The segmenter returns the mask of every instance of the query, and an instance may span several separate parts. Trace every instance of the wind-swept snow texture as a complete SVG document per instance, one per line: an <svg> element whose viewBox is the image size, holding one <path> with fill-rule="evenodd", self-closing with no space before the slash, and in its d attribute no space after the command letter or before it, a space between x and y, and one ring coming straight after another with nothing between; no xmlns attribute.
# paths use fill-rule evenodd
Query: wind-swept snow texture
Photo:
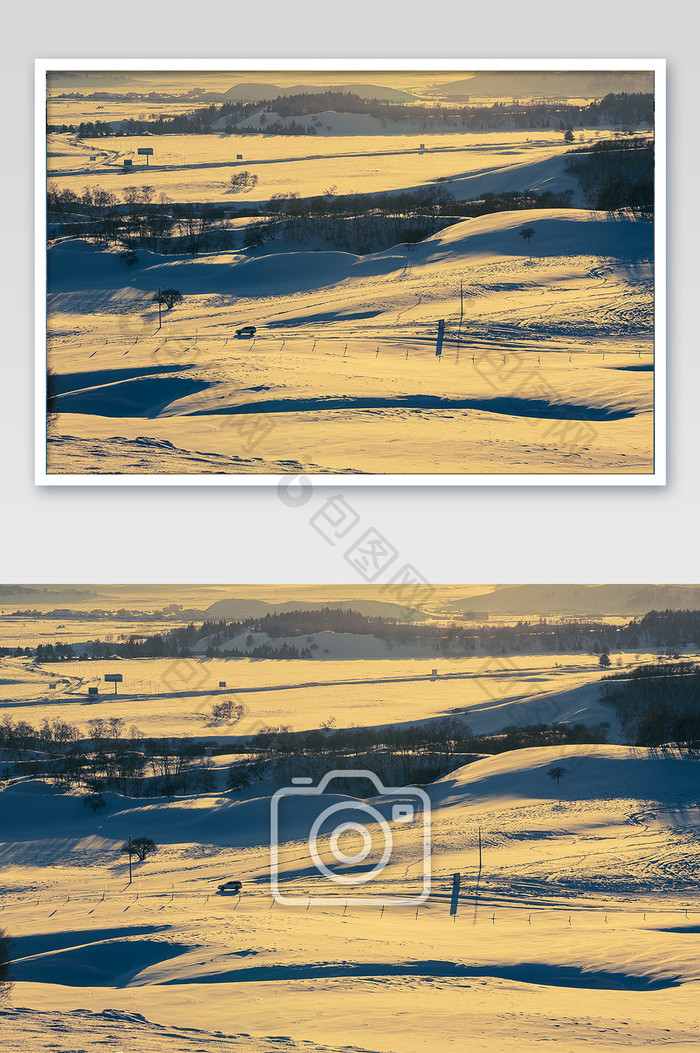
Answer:
<svg viewBox="0 0 700 1053"><path fill-rule="evenodd" d="M139 248L135 266L80 240L59 240L48 251L48 360L58 382L47 454L48 474L275 474L279 473L413 475L651 475L654 470L654 225L646 218L586 210L576 181L565 172L564 144L553 132L532 143L519 133L430 137L424 154L409 136L276 137L245 140L245 154L259 178L254 205L279 192L321 193L337 179L328 172L356 171L357 183L336 190L362 192L434 185L440 177L457 199L514 190L572 190L572 208L503 212L462 220L412 246L402 243L367 256L318 244L272 241L257 249L165 257ZM239 145L211 136L189 136L168 145L189 150L187 166L176 152L149 171L149 183L179 200L200 200L225 151L228 180ZM120 154L101 153L90 163L78 141L48 157L50 178L58 186L84 186L89 172L108 189L121 187ZM185 299L159 321L151 297L158 288L177 288ZM235 329L254 324L254 339L236 339ZM439 319L446 323L441 355L436 355ZM122 152L134 145L115 139Z"/></svg>
<svg viewBox="0 0 700 1053"><path fill-rule="evenodd" d="M269 898L268 796L233 797L210 794L187 799L134 801L108 792L103 812L91 813L75 793L61 793L27 781L0 791L3 924L11 931L14 988L0 1008L3 1048L73 1050L210 1050L273 1053L283 1050L369 1053L450 1053L468 1046L482 1053L542 1049L588 1050L691 1049L700 1039L697 879L700 806L696 766L675 753L616 746L566 746L520 750L475 762L426 787L432 803L432 895L420 909L345 906L342 890L336 905L285 907ZM281 848L281 879L286 890L304 897L318 894L318 879L304 866L307 829L321 809L333 803L358 803L329 789L325 797L301 800ZM394 894L415 884L418 831L393 820L393 855L371 890ZM161 847L157 854L136 867L132 886L119 847L127 831L147 832ZM216 897L216 884L236 877L243 882L243 897ZM455 915L450 913L453 873L462 875ZM558 787L546 773L554 763L567 771ZM388 797L368 801L390 820Z"/></svg>

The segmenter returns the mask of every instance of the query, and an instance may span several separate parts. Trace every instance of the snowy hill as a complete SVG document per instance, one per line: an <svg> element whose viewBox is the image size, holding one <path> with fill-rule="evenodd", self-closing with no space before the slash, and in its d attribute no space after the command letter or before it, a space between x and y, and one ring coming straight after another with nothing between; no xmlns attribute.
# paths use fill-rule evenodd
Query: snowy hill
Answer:
<svg viewBox="0 0 700 1053"><path fill-rule="evenodd" d="M679 807L700 808L700 783L696 764L679 758L674 750L663 751L619 745L572 745L559 747L542 747L518 750L477 761L455 771L432 785L431 794L435 807L460 807L473 800L495 804L498 800L549 801L558 796L558 791L546 774L555 762L565 768L570 777L562 776L559 788L563 802L603 799L607 800L636 798Z"/></svg>
<svg viewBox="0 0 700 1053"><path fill-rule="evenodd" d="M419 909L386 908L315 904L318 884L308 869L308 826L322 806L357 803L335 794L298 801L282 849L283 887L302 896L303 906L289 909L269 899L269 798L237 802L216 796L136 803L110 794L105 811L95 816L76 797L26 785L0 791L0 828L13 842L0 846L4 868L3 922L13 933L14 1004L0 1010L5 1046L14 1051L48 1033L56 1050L103 1049L167 1050L205 1049L249 1053L277 1050L374 1053L442 1053L463 1048L465 1031L475 1052L538 1050L553 1042L568 1053L609 1053L652 1045L681 1051L698 1044L697 1004L700 970L697 950L698 784L694 763L620 747L524 750L475 762L428 788L433 801L432 844L433 894ZM392 856L370 890L391 895L414 887L420 829L394 822ZM144 864L136 864L133 885L118 846L129 831L151 835L162 847ZM215 896L216 883L235 877L244 881L243 898ZM451 916L452 876L461 874L461 890ZM559 787L546 773L553 764L567 769ZM380 797L369 802L386 812L387 801Z"/></svg>
<svg viewBox="0 0 700 1053"><path fill-rule="evenodd" d="M314 601L307 598L277 603L273 603L254 599L243 599L235 598L218 600L209 606L205 612L207 619L224 619L235 620L245 618L261 618L270 613L282 613L297 610L320 610L326 607L344 610L354 610L368 617L405 618L411 609L405 606L390 601L370 599L360 594L349 601L336 600ZM414 613L424 619L429 616L417 609Z"/></svg>
<svg viewBox="0 0 700 1053"><path fill-rule="evenodd" d="M649 222L630 216L623 217L584 209L542 209L505 212L479 217L455 224L421 242L415 251L418 260L433 263L446 259L457 261L461 257L481 253L493 256L530 256L534 257L599 256L622 260L651 259L653 252L653 228ZM528 244L519 234L526 227L535 230Z"/></svg>
<svg viewBox="0 0 700 1053"><path fill-rule="evenodd" d="M410 248L404 244L366 255L272 243L259 254L213 253L196 258L140 252L138 265L128 269L117 254L67 240L49 249L50 307L66 319L68 334L57 347L60 429L52 443L49 466L72 457L121 472L137 461L143 470L177 471L190 450L203 472L324 471L435 471L435 442L442 472L518 472L526 465L539 473L648 470L653 422L653 227L648 221L582 209L504 212L456 223ZM179 289L184 301L159 323L150 300L158 287ZM438 318L449 319L442 359L434 354ZM257 326L255 341L235 340L235 329L245 323ZM551 420L563 420L574 445L562 444ZM240 432L220 424L222 415L235 415ZM256 436L248 450L242 446L243 428ZM532 229L528 245L520 231ZM465 312L460 323L460 288Z"/></svg>

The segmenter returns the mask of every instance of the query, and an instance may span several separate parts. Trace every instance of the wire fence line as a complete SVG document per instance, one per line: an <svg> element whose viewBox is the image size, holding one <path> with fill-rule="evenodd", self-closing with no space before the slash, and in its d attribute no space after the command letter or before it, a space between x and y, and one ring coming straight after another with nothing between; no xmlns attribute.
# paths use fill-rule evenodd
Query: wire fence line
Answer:
<svg viewBox="0 0 700 1053"><path fill-rule="evenodd" d="M105 348L156 345L158 350L186 343L192 352L206 352L211 345L220 345L221 350L229 344L245 352L259 351L267 343L276 351L321 353L330 346L334 351L341 347L343 356L359 344L364 353L382 353L387 350L423 352L430 357L439 359L449 350L484 354L498 352L507 360L529 355L535 356L541 366L549 361L561 365L560 358L577 357L587 360L603 361L631 356L653 358L653 349L638 346L621 349L576 348L575 341L568 342L564 336L558 337L556 344L544 344L541 335L520 330L506 336L491 335L477 331L459 334L446 333L442 343L442 354L436 356L437 332L420 333L414 330L409 334L399 333L388 336L375 332L330 334L320 335L316 332L279 335L267 333L257 336L246 345L237 337L220 333L203 333L180 330L160 336L156 333L125 334L119 331L101 331L99 338L88 335L83 338L48 333L47 345L55 349L70 350L80 349L84 344L99 351ZM503 342L517 337L531 341L532 347L512 348Z"/></svg>
<svg viewBox="0 0 700 1053"><path fill-rule="evenodd" d="M220 905L227 901L234 910L249 903L272 910L291 910L304 913L312 908L331 915L339 913L345 916L372 911L383 917L387 910L391 913L414 913L416 919L421 916L437 916L443 913L454 920L458 917L472 921L479 916L493 925L520 917L524 924L531 925L548 916L553 920L559 919L568 927L587 918L604 926L626 918L630 921L651 923L673 917L689 921L700 920L700 905L652 906L631 907L627 905L603 904L572 905L568 903L548 904L503 902L502 898L472 891L461 891L457 900L457 911L450 911L453 900L451 888L446 882L444 889L433 893L422 904L397 906L383 903L381 897L369 898L364 905L351 904L342 896L337 896L337 905L315 903L315 894L295 889L295 896L307 903L290 907L279 902L265 888L252 888L239 895L219 895L214 888L194 889L144 889L130 885L104 889L101 894L96 890L72 889L13 897L4 894L0 899L0 914L28 908L54 907L49 916L54 916L72 905L99 907L102 903L118 903L125 910L138 904L146 908L153 902L161 904L159 910L170 904L204 906L210 902Z"/></svg>

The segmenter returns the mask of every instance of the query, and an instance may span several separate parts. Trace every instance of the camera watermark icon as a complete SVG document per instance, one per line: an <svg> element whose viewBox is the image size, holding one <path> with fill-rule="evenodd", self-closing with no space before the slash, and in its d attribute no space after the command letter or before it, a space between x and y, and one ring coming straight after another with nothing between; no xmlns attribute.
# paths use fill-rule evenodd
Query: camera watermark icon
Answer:
<svg viewBox="0 0 700 1053"><path fill-rule="evenodd" d="M337 905L339 901L352 905L419 905L429 897L431 888L430 853L430 799L424 790L414 787L393 788L384 786L375 773L365 770L332 770L314 787L310 778L292 779L292 786L279 789L271 798L271 851L270 882L273 899L284 905ZM298 830L297 823L306 817L310 820L307 841L308 859L301 866L304 873L319 881L319 892L301 894L282 890L280 851L285 842L283 809L296 805L294 831ZM399 837L403 871L417 867L419 888L405 894L382 891L370 895L363 889L380 876L392 859ZM360 799L346 797L318 810L313 807L313 799L322 799L331 780L369 780L377 791L374 805ZM301 867L295 843L295 871Z"/></svg>

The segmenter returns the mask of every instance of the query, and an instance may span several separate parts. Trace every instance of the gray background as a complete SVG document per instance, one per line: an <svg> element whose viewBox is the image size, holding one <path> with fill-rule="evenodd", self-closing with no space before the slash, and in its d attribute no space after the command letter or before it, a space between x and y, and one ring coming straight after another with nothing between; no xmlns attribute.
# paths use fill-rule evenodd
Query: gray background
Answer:
<svg viewBox="0 0 700 1053"><path fill-rule="evenodd" d="M33 481L34 435L33 394L33 58L170 57L175 58L338 57L462 58L521 57L667 58L668 62L668 483L667 487L349 488L344 492L358 519L357 533L375 527L400 553L382 581L407 562L433 581L646 581L700 581L697 539L700 357L698 326L700 234L698 219L700 133L696 116L698 18L690 18L691 3L624 3L614 0L573 6L557 2L445 3L418 6L365 0L341 7L328 3L189 3L173 0L166 3L121 2L101 17L94 2L34 3L34 20L6 18L1 63L3 224L0 251L3 308L0 383L0 432L3 453L0 471L0 581L93 581L362 581L342 555L348 543L329 544L311 527L309 520L340 487L315 489L295 508L281 501L275 487L35 487Z"/></svg>

